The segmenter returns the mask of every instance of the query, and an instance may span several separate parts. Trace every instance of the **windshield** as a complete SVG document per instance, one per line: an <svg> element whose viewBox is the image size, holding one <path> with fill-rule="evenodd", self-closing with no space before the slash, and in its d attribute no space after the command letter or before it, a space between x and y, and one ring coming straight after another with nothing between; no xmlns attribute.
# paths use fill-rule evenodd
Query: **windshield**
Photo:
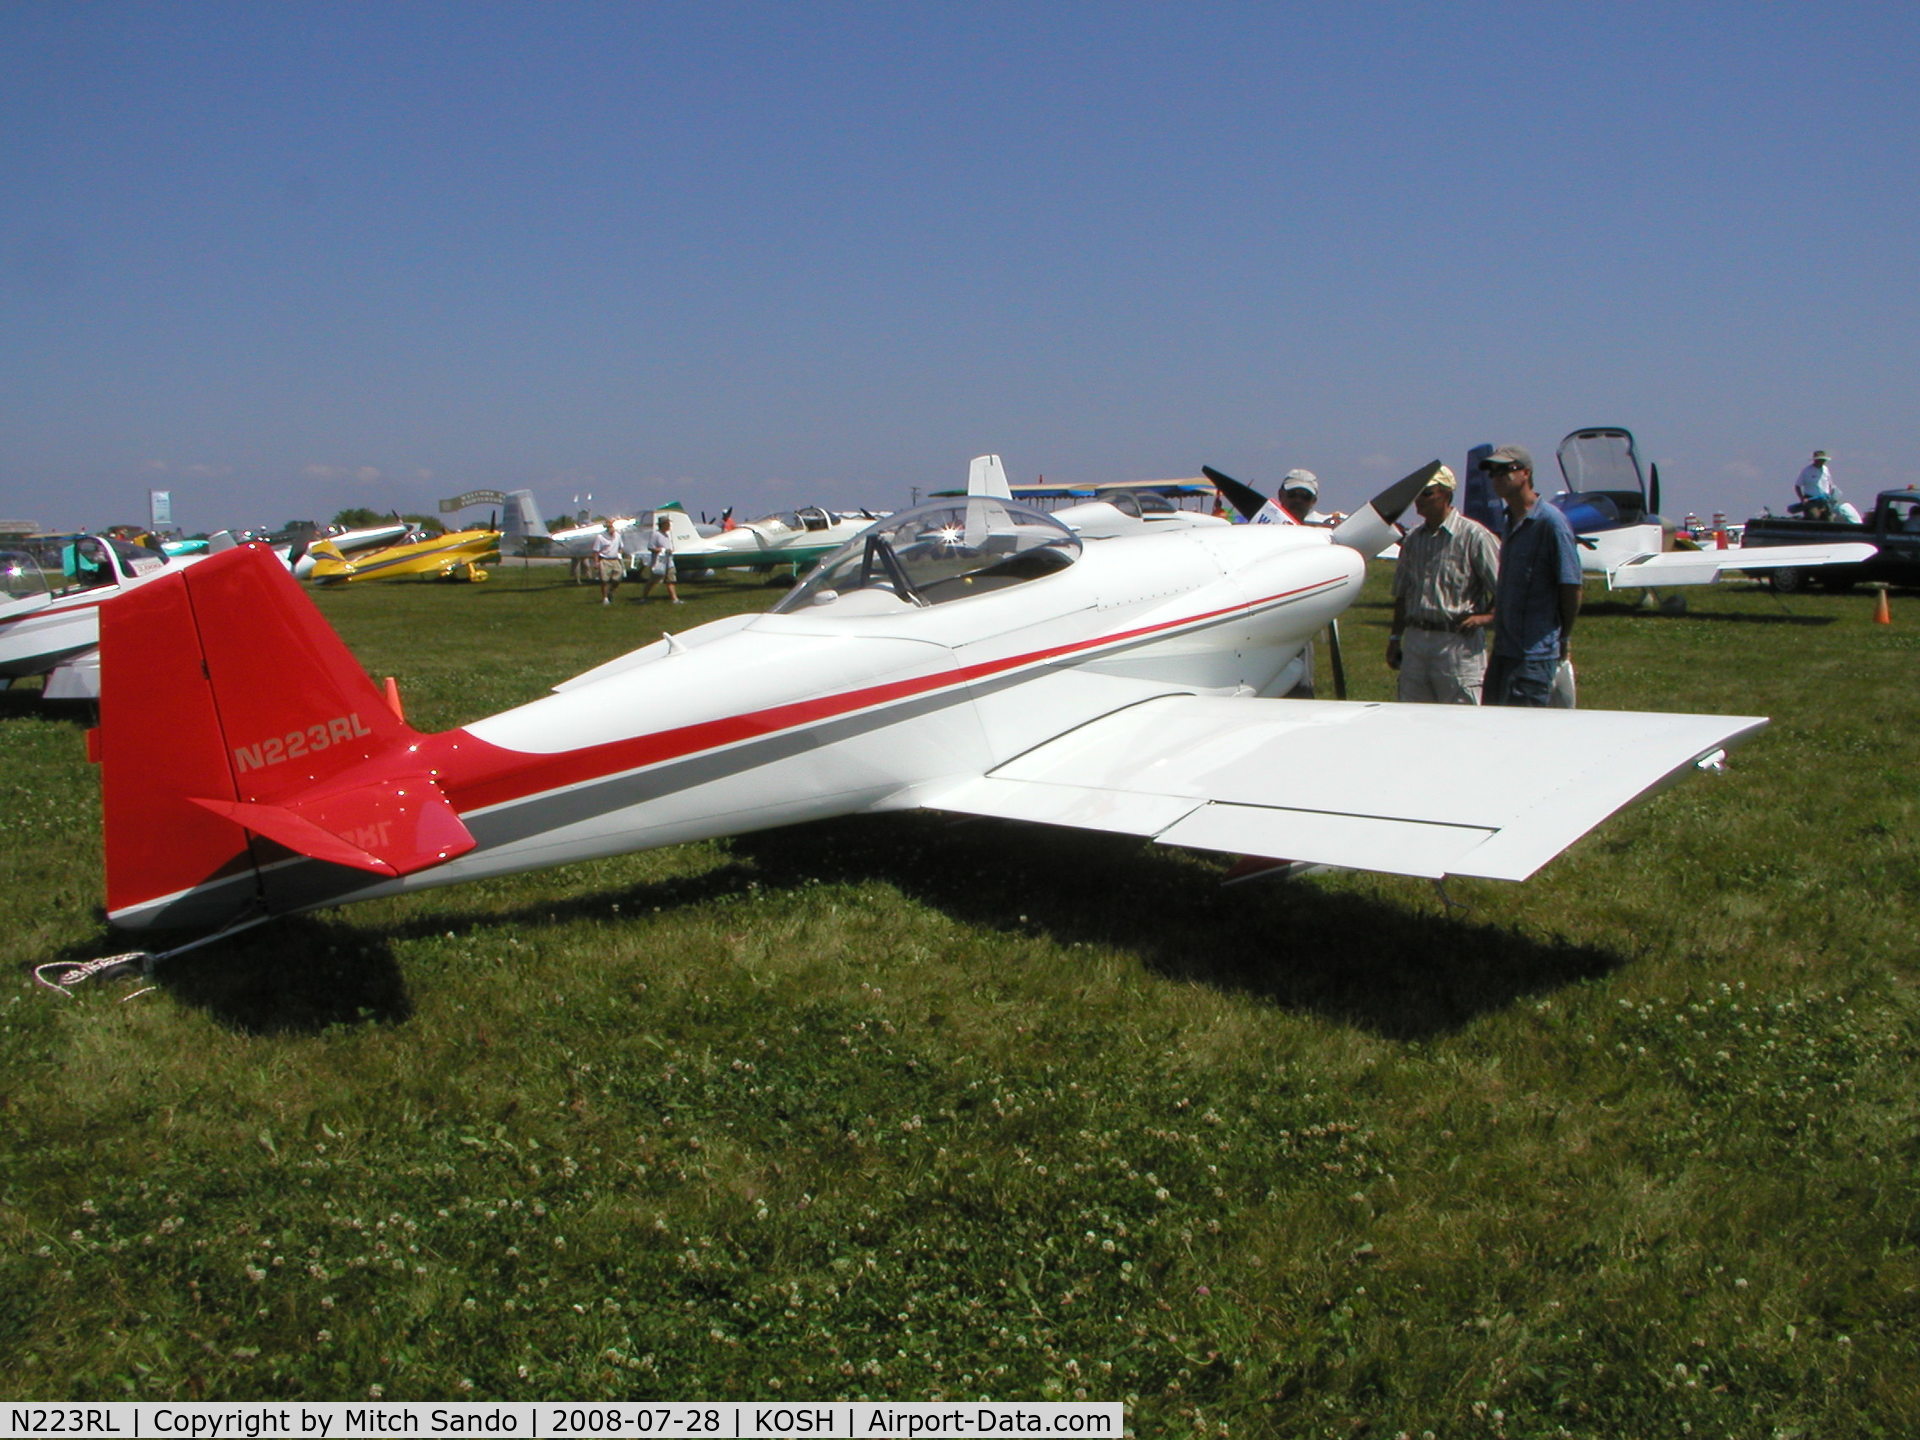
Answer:
<svg viewBox="0 0 1920 1440"><path fill-rule="evenodd" d="M1571 433L1562 442L1557 456L1569 492L1643 492L1645 487L1631 435L1620 429L1594 429Z"/></svg>
<svg viewBox="0 0 1920 1440"><path fill-rule="evenodd" d="M1069 567L1079 556L1082 544L1064 525L1037 511L998 500L978 497L926 504L877 522L825 560L773 610L777 614L843 604L855 596L886 602L882 608L934 605L1030 581Z"/></svg>
<svg viewBox="0 0 1920 1440"><path fill-rule="evenodd" d="M115 537L107 537L107 543L122 563L123 568L138 572L142 567L140 562L144 562L147 569L155 563L165 564L170 558L161 547L135 543Z"/></svg>
<svg viewBox="0 0 1920 1440"><path fill-rule="evenodd" d="M0 600L11 601L48 594L50 589L44 574L32 556L18 551L0 551Z"/></svg>

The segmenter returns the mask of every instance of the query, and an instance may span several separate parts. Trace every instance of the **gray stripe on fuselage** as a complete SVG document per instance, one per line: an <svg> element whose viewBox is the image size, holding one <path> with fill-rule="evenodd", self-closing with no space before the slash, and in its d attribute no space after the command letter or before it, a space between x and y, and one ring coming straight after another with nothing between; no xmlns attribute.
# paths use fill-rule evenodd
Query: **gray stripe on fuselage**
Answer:
<svg viewBox="0 0 1920 1440"><path fill-rule="evenodd" d="M839 717L640 770L584 782L569 790L508 802L484 813L461 816L481 849L512 844L543 833L799 755L933 713L1028 681L1036 670L1069 668L1164 641L1183 631L1169 630L1077 655L1014 668L993 677L954 683L939 691ZM1196 631L1241 621L1244 611L1195 627ZM1280 601L1280 606L1297 603L1303 596Z"/></svg>
<svg viewBox="0 0 1920 1440"><path fill-rule="evenodd" d="M1172 628L1071 656L1016 667L998 675L972 681L955 681L938 691L638 769L581 782L561 791L539 794L460 816L477 843L472 857L560 829L861 736L1025 683L1038 670L1068 669L1220 625L1240 623L1248 612L1239 611L1187 629ZM317 908L393 883L365 872L300 856L260 869L269 908L279 913ZM1311 597L1302 594L1261 609L1279 609Z"/></svg>

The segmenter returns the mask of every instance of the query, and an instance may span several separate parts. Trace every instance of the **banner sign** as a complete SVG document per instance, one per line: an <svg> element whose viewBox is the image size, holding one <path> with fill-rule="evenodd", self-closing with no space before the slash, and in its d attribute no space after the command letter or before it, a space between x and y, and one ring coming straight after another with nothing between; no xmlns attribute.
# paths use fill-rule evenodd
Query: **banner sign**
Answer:
<svg viewBox="0 0 1920 1440"><path fill-rule="evenodd" d="M472 506L484 504L497 505L504 505L507 498L505 492L490 489L470 491L454 497L440 500L438 504L440 513L448 513Z"/></svg>
<svg viewBox="0 0 1920 1440"><path fill-rule="evenodd" d="M149 491L150 511L149 529L156 531L171 528L173 523L171 513L171 491L154 489Z"/></svg>

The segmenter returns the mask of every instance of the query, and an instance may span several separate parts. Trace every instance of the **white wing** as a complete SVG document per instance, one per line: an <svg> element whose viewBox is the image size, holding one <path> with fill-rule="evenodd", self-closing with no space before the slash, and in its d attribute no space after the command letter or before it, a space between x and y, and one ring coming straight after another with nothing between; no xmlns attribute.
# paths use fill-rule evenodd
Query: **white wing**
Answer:
<svg viewBox="0 0 1920 1440"><path fill-rule="evenodd" d="M1791 567L1814 567L1865 562L1877 552L1877 546L1856 542L1667 552L1637 556L1615 567L1607 576L1611 588L1650 586L1664 587L1714 583L1724 571L1747 571Z"/></svg>
<svg viewBox="0 0 1920 1440"><path fill-rule="evenodd" d="M1768 723L1761 717L1464 707L1173 696L1142 702L1079 727L980 777L931 788L915 798L927 808L1148 836L1161 843L1408 875L1524 879L1613 812L1701 764ZM1484 757L1485 764L1453 763L1462 754Z"/></svg>

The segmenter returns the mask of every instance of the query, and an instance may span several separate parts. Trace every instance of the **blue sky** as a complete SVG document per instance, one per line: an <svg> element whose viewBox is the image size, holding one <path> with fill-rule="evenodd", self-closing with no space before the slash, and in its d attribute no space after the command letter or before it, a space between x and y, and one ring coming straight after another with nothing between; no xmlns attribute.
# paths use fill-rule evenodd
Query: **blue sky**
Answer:
<svg viewBox="0 0 1920 1440"><path fill-rule="evenodd" d="M1312 467L1342 509L1429 457L1458 462L1476 441L1528 443L1542 459L1576 426L1625 424L1663 469L1668 511L1780 507L1810 449L1827 447L1848 494L1908 481L1920 353L1920 8L1909 5L534 4L7 4L0 27L0 513L62 527L140 519L149 487L168 488L185 529L329 516L347 505L419 510L467 488L534 486L550 514L590 491L601 509L681 498L693 509L906 503L910 492L958 483L970 455L998 450L1015 478L1090 481L1193 475L1204 462L1267 486L1293 465Z"/></svg>

